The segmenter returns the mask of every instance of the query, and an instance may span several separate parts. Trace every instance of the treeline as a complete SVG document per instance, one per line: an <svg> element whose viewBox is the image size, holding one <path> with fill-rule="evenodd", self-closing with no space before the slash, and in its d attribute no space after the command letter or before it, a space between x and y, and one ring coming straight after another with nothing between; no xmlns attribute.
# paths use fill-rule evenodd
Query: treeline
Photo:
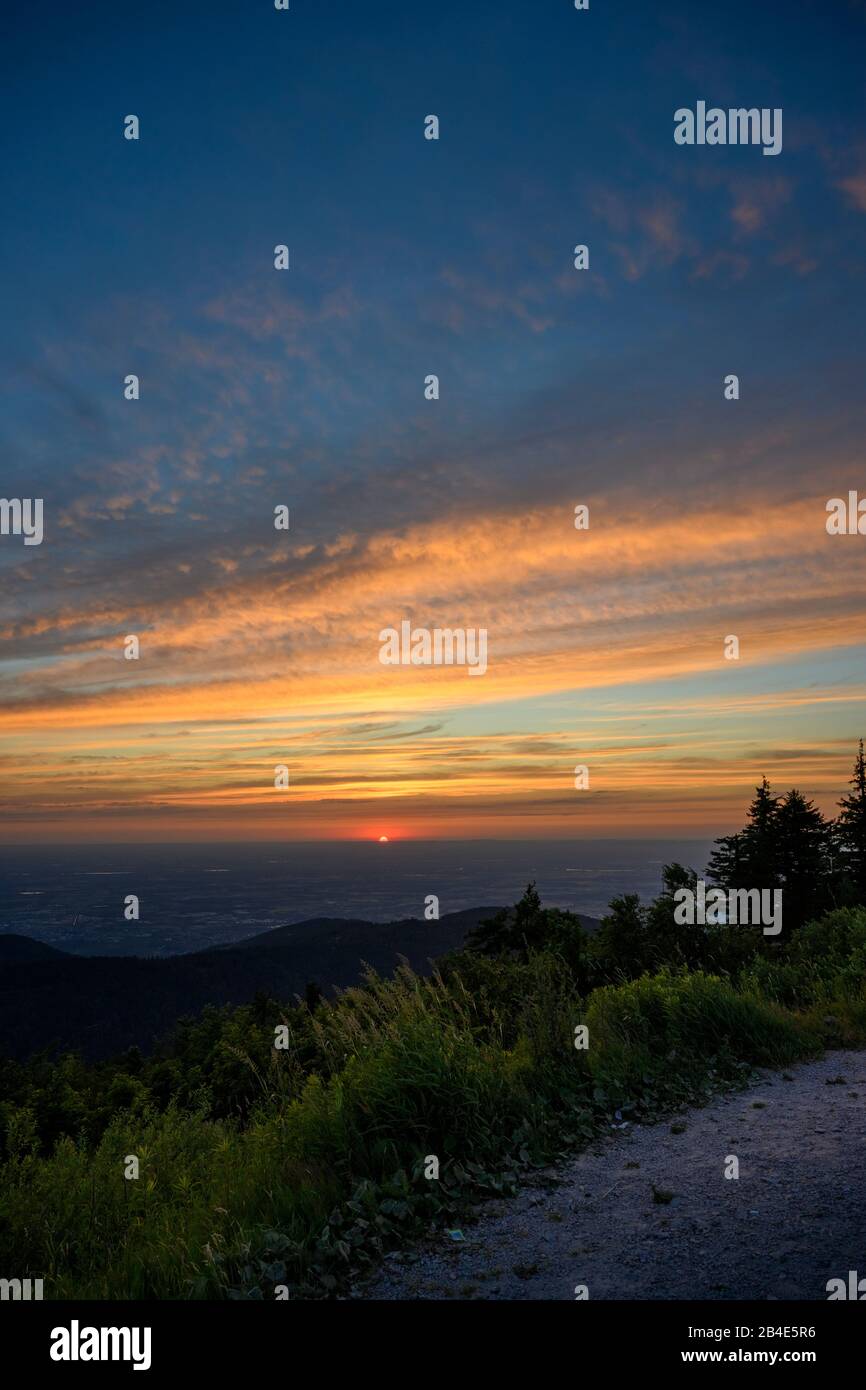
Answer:
<svg viewBox="0 0 866 1390"><path fill-rule="evenodd" d="M674 895L682 888L696 889L697 871L674 862L663 867L661 895L647 905L634 893L613 898L599 932L588 938L572 913L543 908L533 884L515 909L502 912L470 934L467 945L470 952L526 959L533 950L552 949L565 958L584 991L665 967L708 970L735 977L754 957L778 955L779 943L751 926L677 924ZM774 795L765 777L757 788L743 830L717 840L705 872L708 883L724 889L783 890L783 940L787 940L805 924L837 908L866 906L866 760L861 740L848 791L840 800L838 817L830 820L796 788L781 796Z"/></svg>
<svg viewBox="0 0 866 1390"><path fill-rule="evenodd" d="M761 784L742 833L718 841L709 872L721 886L784 887L787 931L776 940L751 927L677 925L672 894L696 873L678 864L665 866L661 894L649 905L628 894L614 900L598 931L589 935L572 913L544 908L533 884L516 905L477 928L428 980L403 969L390 981L374 977L328 1002L313 987L303 1003L290 1005L264 996L242 1007L212 1008L180 1024L150 1057L132 1049L111 1061L89 1065L74 1055L5 1065L0 1070L0 1267L46 1281L46 1297L122 1298L271 1297L284 1283L298 1293L331 1294L406 1233L460 1211L466 1199L510 1189L524 1164L545 1162L608 1128L614 1112L642 1120L741 1081L753 1065L782 1065L830 1046L866 1046L866 914L858 877L858 819L865 800L862 748L851 792L836 823ZM793 847L820 842L825 870L815 918L790 924L790 897L803 856ZM746 863L776 878L735 880ZM138 1180L124 1177L130 1154L140 1161ZM285 1024L287 1047L274 1047L276 1027ZM426 1174L431 1155L440 1167L434 1182Z"/></svg>
<svg viewBox="0 0 866 1390"><path fill-rule="evenodd" d="M798 946L790 940L806 923L838 908L866 906L866 762L861 741L848 794L835 821L828 820L796 790L777 797L763 778L740 833L718 839L706 872L713 883L725 888L783 888L784 928L781 942L750 926L690 926L676 923L674 893L696 883L697 871L675 863L663 867L661 893L648 904L632 893L614 897L597 933L587 934L575 913L543 907L535 885L530 884L520 901L471 932L464 947L439 961L442 979L457 978L480 998L490 994L496 980L496 1002L511 1019L519 1015L519 1000L508 984L518 978L507 966L524 966L541 953L560 960L579 995L665 969L709 972L736 981L770 963L819 952L822 933L812 928ZM262 993L249 1005L205 1008L195 1019L182 1019L146 1057L136 1046L104 1062L88 1064L73 1052L56 1060L47 1053L0 1066L0 1157L29 1146L46 1155L64 1135L95 1144L117 1114L197 1108L210 1118L246 1120L262 1094L262 1077L272 1073L274 1026L288 1021L293 1040L291 1069L284 1064L282 1083L287 1095L298 1095L309 1075L320 1074L331 1062L322 1050L321 1010L328 1007L317 984L310 983L303 1004L291 1005ZM357 997L350 992L335 1007L352 1012ZM481 969L483 958L500 966L498 973ZM849 947L834 939L835 959Z"/></svg>
<svg viewBox="0 0 866 1390"><path fill-rule="evenodd" d="M783 889L784 921L792 930L819 913L833 907L866 903L866 761L861 739L848 793L840 799L838 817L829 820L796 788L781 797L773 795L767 779L763 779L750 806L746 825L739 833L719 839L707 870L711 879L721 887Z"/></svg>
<svg viewBox="0 0 866 1390"><path fill-rule="evenodd" d="M73 1057L5 1069L3 1080L3 1162L0 1177L0 1264L22 1276L44 1278L47 1298L269 1298L290 1287L293 1297L334 1293L407 1235L440 1220L465 1220L467 1201L512 1190L525 1164L544 1163L608 1130L615 1114L643 1122L745 1080L753 1065L782 1065L814 1055L821 1047L866 1045L866 911L847 907L805 927L769 954L755 952L734 976L668 966L630 978L608 959L618 981L584 989L586 961L603 971L603 942L571 939L565 914L541 908L530 890L510 917L537 935L497 955L478 948L454 954L441 972L425 980L404 969L392 980L371 979L332 1002L288 1008L268 999L236 1009L212 1010L180 1029L158 1057L127 1056L90 1068ZM289 1047L274 1048L275 1024L287 1023ZM130 1155L141 1164L137 1180L125 1178ZM430 1156L440 1165L434 1182L427 1177ZM575 1047L577 1034L584 1029L588 1047Z"/></svg>

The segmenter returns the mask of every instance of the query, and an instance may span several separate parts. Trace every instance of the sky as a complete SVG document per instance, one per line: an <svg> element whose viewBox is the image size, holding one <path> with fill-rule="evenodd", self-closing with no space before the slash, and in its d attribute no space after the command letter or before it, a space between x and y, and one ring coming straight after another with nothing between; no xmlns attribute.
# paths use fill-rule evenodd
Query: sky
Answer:
<svg viewBox="0 0 866 1390"><path fill-rule="evenodd" d="M0 20L0 137L5 213L0 230L0 496L44 499L43 543L0 534L0 838L21 841L714 836L738 828L756 780L798 787L832 813L866 728L864 656L865 536L827 534L827 500L866 488L864 0L700 4L596 0L582 13L566 0L437 0L437 4L294 0L286 13L265 0L71 6L52 0ZM675 144L674 111L697 105L782 109L783 149ZM407 619L415 628L487 630L488 667L382 665L380 632ZM140 377L140 399L124 399L127 374ZM124 139L126 115L139 116L140 139ZM574 269L575 245L589 246L589 269ZM724 398L727 375L739 376L739 400ZM275 270L274 247L285 244L290 269ZM289 530L274 529L277 506L290 508ZM124 659L126 636L139 637L139 659ZM589 529L575 529L575 506L589 507ZM727 636L739 637L739 659L725 659Z"/></svg>

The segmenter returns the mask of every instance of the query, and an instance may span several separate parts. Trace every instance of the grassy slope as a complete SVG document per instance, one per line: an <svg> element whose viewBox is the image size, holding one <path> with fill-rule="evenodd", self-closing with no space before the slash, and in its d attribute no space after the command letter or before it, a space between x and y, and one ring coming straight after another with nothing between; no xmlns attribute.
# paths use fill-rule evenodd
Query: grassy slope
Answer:
<svg viewBox="0 0 866 1390"><path fill-rule="evenodd" d="M7 1158L0 1204L0 1260L4 1268L45 1279L47 1297L272 1297L276 1285L325 1294L420 1223L455 1214L467 1197L508 1188L526 1162L542 1161L586 1141L617 1107L632 1115L651 1114L740 1082L753 1064L783 1065L833 1044L866 1044L866 920L859 920L857 946L848 930L834 944L825 932L779 968L758 963L736 986L703 973L665 973L595 990L584 1002L559 958L543 951L524 963L472 960L468 988L456 971L424 981L405 969L392 981L373 980L312 1015L304 1039L292 1035L287 1051L274 1050L272 1022L254 1026L247 1014L235 1042L226 1031L217 1046L253 1080L259 1100L242 1120L214 1118L206 1102L156 1111L146 1095L131 1100L91 1146L62 1138L49 1156L38 1156L25 1107L6 1117ZM123 1178L127 1154L140 1160L138 1181ZM575 1026L589 1029L589 1049L574 1048ZM439 1158L439 1180L424 1177L429 1157Z"/></svg>

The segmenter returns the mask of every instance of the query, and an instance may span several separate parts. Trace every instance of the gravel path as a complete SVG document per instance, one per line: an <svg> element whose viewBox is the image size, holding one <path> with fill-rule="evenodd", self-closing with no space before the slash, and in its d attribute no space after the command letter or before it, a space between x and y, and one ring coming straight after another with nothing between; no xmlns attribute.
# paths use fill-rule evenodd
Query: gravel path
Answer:
<svg viewBox="0 0 866 1390"><path fill-rule="evenodd" d="M782 1072L765 1072L747 1089L661 1123L613 1134L573 1160L534 1179L518 1196L480 1205L477 1224L464 1226L465 1241L457 1244L443 1231L426 1243L388 1257L380 1271L353 1294L365 1299L574 1299L576 1285L587 1285L589 1299L827 1299L827 1279L866 1272L866 1051L840 1051ZM728 1155L739 1159L739 1179L724 1178Z"/></svg>

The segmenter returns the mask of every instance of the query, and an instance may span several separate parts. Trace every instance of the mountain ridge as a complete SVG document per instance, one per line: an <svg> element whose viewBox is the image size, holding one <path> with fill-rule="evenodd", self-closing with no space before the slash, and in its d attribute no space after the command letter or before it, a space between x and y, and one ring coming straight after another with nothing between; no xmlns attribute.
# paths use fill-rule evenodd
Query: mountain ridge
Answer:
<svg viewBox="0 0 866 1390"><path fill-rule="evenodd" d="M169 957L78 956L16 934L0 935L0 1055L21 1060L38 1051L76 1051L95 1061L135 1046L146 1052L182 1018L196 1014L209 1005L236 1005L250 1002L260 991L287 1002L304 993L307 983L316 982L327 996L359 982L367 966L387 976L405 959L417 973L429 974L430 962L462 946L470 930L502 909L495 906L483 906L445 914L433 922L411 917L381 924L353 918L311 918L236 942ZM597 920L577 914L590 931Z"/></svg>

